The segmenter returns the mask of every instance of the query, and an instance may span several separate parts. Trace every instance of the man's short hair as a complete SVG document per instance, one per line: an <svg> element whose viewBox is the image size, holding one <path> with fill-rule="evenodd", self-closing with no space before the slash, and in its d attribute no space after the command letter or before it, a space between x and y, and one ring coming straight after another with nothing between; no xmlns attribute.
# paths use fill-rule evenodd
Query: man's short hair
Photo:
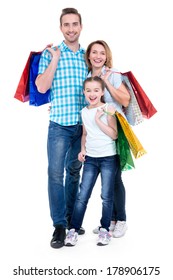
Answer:
<svg viewBox="0 0 173 280"><path fill-rule="evenodd" d="M60 25L62 25L62 17L65 15L69 14L73 14L78 15L79 19L80 25L82 25L82 19L80 14L77 9L73 8L64 8L62 11L61 15L60 16Z"/></svg>

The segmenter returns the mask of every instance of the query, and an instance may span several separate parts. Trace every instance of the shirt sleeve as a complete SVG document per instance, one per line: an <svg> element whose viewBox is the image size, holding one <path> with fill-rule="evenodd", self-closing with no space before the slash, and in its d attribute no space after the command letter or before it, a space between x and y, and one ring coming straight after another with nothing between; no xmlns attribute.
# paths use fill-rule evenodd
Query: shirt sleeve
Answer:
<svg viewBox="0 0 173 280"><path fill-rule="evenodd" d="M40 74L44 73L44 72L47 68L51 60L51 55L48 50L44 50L41 55L39 63L38 74Z"/></svg>
<svg viewBox="0 0 173 280"><path fill-rule="evenodd" d="M112 74L110 76L110 81L113 86L117 89L119 88L122 82L122 76L120 72L119 74L118 70L114 69L112 69ZM117 71L118 73L116 73Z"/></svg>

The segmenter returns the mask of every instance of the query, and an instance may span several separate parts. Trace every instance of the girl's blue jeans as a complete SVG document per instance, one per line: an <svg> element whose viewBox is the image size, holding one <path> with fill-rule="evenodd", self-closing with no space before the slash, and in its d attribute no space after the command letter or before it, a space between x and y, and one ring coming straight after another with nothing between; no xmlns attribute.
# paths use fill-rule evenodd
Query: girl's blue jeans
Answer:
<svg viewBox="0 0 173 280"><path fill-rule="evenodd" d="M112 156L95 158L86 156L83 168L82 180L80 186L80 190L77 196L71 221L70 228L74 228L77 232L81 227L87 206L88 202L97 179L99 174L101 175L101 187L102 209L102 216L100 222L101 226L109 231L109 228L112 215L114 196L115 178L117 170L117 156ZM94 216L94 211L93 214Z"/></svg>

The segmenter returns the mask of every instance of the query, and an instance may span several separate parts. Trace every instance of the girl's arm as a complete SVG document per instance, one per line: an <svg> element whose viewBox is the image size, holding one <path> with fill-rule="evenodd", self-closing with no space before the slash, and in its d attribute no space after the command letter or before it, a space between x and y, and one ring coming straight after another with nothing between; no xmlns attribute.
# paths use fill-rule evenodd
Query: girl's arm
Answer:
<svg viewBox="0 0 173 280"><path fill-rule="evenodd" d="M78 155L78 160L82 162L85 161L86 149L86 145L85 147L86 141L86 137L87 133L84 124L83 127L83 132L81 140L81 151Z"/></svg>
<svg viewBox="0 0 173 280"><path fill-rule="evenodd" d="M102 122L100 118L104 113L103 109L99 109L96 113L95 119L97 124L99 127L103 132L114 140L117 139L118 135L117 127L117 123L115 115L113 113L115 110L113 106L108 106L107 110L110 112L112 112L112 115L107 115L108 125Z"/></svg>

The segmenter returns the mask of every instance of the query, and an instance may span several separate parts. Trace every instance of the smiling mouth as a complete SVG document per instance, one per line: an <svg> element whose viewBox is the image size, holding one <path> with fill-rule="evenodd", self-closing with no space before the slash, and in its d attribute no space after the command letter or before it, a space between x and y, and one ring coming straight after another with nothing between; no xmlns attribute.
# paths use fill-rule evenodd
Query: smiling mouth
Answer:
<svg viewBox="0 0 173 280"><path fill-rule="evenodd" d="M100 60L94 60L95 63L102 63L104 61Z"/></svg>
<svg viewBox="0 0 173 280"><path fill-rule="evenodd" d="M90 101L94 101L98 98L96 97L90 97L90 99L89 97Z"/></svg>
<svg viewBox="0 0 173 280"><path fill-rule="evenodd" d="M69 33L66 35L73 37L75 34L76 33Z"/></svg>

